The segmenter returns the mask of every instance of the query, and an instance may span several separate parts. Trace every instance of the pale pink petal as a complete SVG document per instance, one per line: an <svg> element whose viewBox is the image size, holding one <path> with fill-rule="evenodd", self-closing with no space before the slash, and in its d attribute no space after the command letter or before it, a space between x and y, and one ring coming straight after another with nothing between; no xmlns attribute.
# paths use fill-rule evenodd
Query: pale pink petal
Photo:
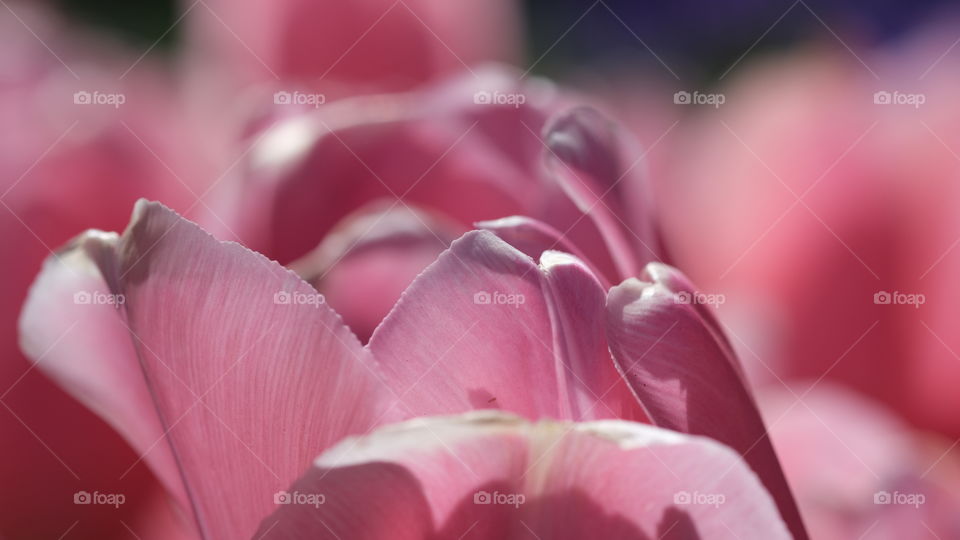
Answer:
<svg viewBox="0 0 960 540"><path fill-rule="evenodd" d="M418 415L454 413L479 408L503 408L531 418L549 417L578 419L641 414L634 399L622 390L602 336L603 288L585 265L572 256L547 251L539 266L529 257L487 231L471 231L458 240L410 286L392 312L376 330L367 346L404 402Z"/></svg>
<svg viewBox="0 0 960 540"><path fill-rule="evenodd" d="M488 412L449 417L420 419L384 428L366 437L347 440L320 456L313 467L288 490L286 502L260 525L264 537L347 538L369 540L391 538L540 538L563 539L602 538L640 540L647 538L790 538L769 495L736 453L712 440L684 435L643 424L614 420L579 424L544 422L535 425L505 414Z"/></svg>
<svg viewBox="0 0 960 540"><path fill-rule="evenodd" d="M540 257L540 266L543 277L543 287L554 329L553 346L561 369L557 370L558 379L569 397L572 419L609 417L632 420L647 420L645 414L610 357L604 331L605 291L586 265L572 255L555 251L545 251Z"/></svg>
<svg viewBox="0 0 960 540"><path fill-rule="evenodd" d="M655 424L686 433L711 437L730 446L741 454L760 477L777 502L782 516L797 539L806 537L801 519L758 410L725 346L718 341L713 331L693 306L662 282L651 283L630 279L610 290L607 302L607 336L614 359ZM655 270L650 277L663 275Z"/></svg>
<svg viewBox="0 0 960 540"><path fill-rule="evenodd" d="M690 303L708 326L716 340L725 348L732 363L746 382L743 368L726 335L717 316L714 312L715 306L696 300L696 295L702 294L686 276L674 267L662 263L652 262L647 264L642 273L639 277L643 280L655 283L662 283L668 289L676 293L685 293L686 298L691 299Z"/></svg>
<svg viewBox="0 0 960 540"><path fill-rule="evenodd" d="M222 538L248 537L273 503L268 493L289 484L316 453L347 434L363 432L391 414L367 352L309 285L291 272L236 244L219 242L163 206L142 201L137 204L130 226L123 235L88 234L61 256L48 261L20 319L24 348L35 358L43 357L38 365L85 403L106 416L145 457L158 476L173 490L204 536ZM95 291L124 296L120 310L98 302L73 303L77 287L89 287ZM66 332L76 320L79 328Z"/></svg>

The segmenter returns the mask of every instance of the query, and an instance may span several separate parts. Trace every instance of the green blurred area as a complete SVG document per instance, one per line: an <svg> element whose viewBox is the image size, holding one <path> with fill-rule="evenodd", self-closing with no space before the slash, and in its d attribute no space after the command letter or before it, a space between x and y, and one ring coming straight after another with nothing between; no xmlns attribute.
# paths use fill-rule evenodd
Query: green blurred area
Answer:
<svg viewBox="0 0 960 540"><path fill-rule="evenodd" d="M179 25L175 24L180 17L181 9L178 2L170 0L141 0L134 2L123 0L54 0L55 5L75 21L87 24L99 30L114 34L136 45L148 46L158 42L157 47L161 49L170 49L177 41L180 35Z"/></svg>

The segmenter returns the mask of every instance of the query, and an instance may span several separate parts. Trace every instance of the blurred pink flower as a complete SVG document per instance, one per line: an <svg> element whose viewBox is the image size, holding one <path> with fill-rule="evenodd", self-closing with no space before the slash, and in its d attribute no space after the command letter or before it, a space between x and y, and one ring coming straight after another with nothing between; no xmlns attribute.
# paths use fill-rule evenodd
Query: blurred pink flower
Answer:
<svg viewBox="0 0 960 540"><path fill-rule="evenodd" d="M299 84L311 89L322 89L336 95L406 90L441 76L469 69L481 61L516 61L521 50L518 6L507 0L462 0L454 3L437 0L358 0L347 2L296 0L252 0L240 4L227 0L211 0L192 7L189 14L187 40L191 48L191 61L214 73L213 79L222 78L232 90L257 82Z"/></svg>
<svg viewBox="0 0 960 540"><path fill-rule="evenodd" d="M725 87L726 105L682 122L673 141L673 159L662 168L660 188L664 229L677 262L705 290L725 293L728 301L720 310L756 381L784 378L838 380L892 407L914 425L959 437L960 334L955 331L956 270L960 264L957 177L960 134L955 96L960 87L955 60L941 55L955 39L931 30L921 40L854 57L847 51L819 45L740 68ZM885 103L884 92L901 102Z"/></svg>

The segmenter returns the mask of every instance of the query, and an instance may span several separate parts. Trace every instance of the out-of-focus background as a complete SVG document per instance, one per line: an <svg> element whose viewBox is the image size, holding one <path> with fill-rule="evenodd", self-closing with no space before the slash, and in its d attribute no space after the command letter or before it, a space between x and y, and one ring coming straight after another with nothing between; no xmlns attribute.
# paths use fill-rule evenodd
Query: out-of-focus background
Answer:
<svg viewBox="0 0 960 540"><path fill-rule="evenodd" d="M186 213L217 205L202 195L231 169L244 149L234 144L248 127L243 90L265 79L300 80L317 69L334 80L370 81L374 72L389 71L376 47L395 47L411 70L370 84L370 91L403 90L486 59L510 62L522 71L555 79L632 131L646 151L646 165L671 262L689 275L710 301L745 366L813 538L960 538L960 246L960 9L948 1L783 0L641 2L626 0L538 0L492 3L481 11L499 31L473 36L469 16L437 34L421 19L430 41L460 33L495 44L484 50L420 66L423 50L397 29L406 4L386 2L356 26L333 24L308 1L253 2L242 10L223 0L173 1L66 0L43 2L0 1L0 236L5 257L0 320L0 538L151 537L144 529L154 506L162 503L143 464L107 426L55 387L17 351L16 321L27 290L44 257L85 228L123 229L136 197L159 199ZM55 92L65 86L136 97L136 102L94 111L61 101ZM51 486L129 494L124 509L94 508L51 497ZM304 55L286 54L317 34L329 33L339 49ZM328 88L331 97L364 87ZM232 88L228 114L222 106L226 87Z"/></svg>

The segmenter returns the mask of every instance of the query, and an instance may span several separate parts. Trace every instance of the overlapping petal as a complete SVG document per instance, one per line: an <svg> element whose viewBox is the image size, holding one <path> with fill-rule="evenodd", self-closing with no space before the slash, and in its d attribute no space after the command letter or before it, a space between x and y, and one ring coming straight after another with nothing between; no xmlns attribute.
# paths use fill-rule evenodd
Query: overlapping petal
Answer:
<svg viewBox="0 0 960 540"><path fill-rule="evenodd" d="M547 251L540 258L540 264L488 231L471 231L452 244L410 287L367 344L396 393L419 415L448 414L479 408L501 408L532 418L590 419L608 417L643 418L642 413L615 370L603 339L603 289L587 267L573 256Z"/></svg>
<svg viewBox="0 0 960 540"><path fill-rule="evenodd" d="M733 451L708 439L687 436L650 426L620 421L602 421L580 424L545 422L534 425L503 413L483 412L461 416L420 419L385 428L365 437L344 441L318 458L312 468L288 490L289 499L260 525L263 537L351 538L369 540L384 538L495 538L534 537L560 539L601 538L640 540L651 538L790 538L773 502L756 477Z"/></svg>
<svg viewBox="0 0 960 540"><path fill-rule="evenodd" d="M655 268L646 275L652 282L629 279L610 290L607 301L608 340L613 357L654 424L686 433L708 436L737 450L757 473L776 500L782 516L796 538L806 537L800 516L757 407L726 344L718 340L714 330L693 305L669 287L677 282L661 269Z"/></svg>

